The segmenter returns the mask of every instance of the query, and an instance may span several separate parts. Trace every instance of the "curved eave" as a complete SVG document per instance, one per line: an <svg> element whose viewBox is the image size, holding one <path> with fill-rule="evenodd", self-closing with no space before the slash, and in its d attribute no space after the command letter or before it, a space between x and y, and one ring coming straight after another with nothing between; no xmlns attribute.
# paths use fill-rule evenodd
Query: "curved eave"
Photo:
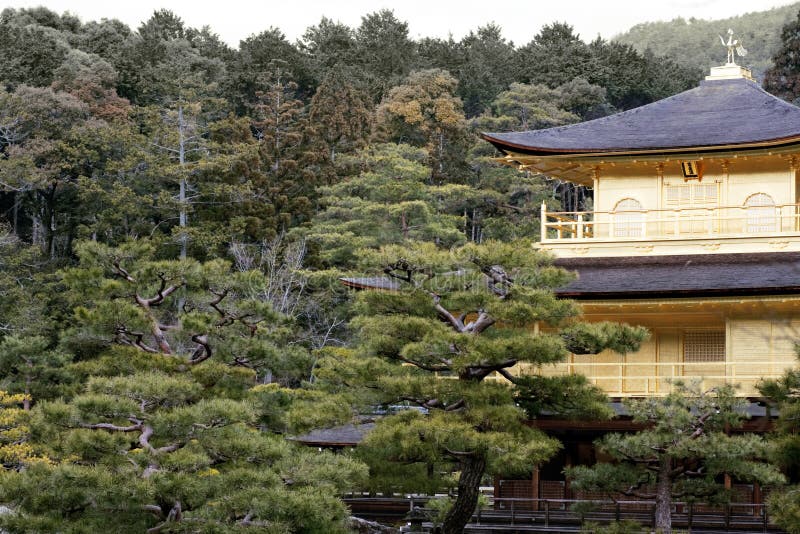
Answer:
<svg viewBox="0 0 800 534"><path fill-rule="evenodd" d="M594 148L570 149L531 146L518 144L498 139L487 133L481 133L481 137L506 155L518 155L546 157L569 157L573 158L606 156L610 157L629 156L655 156L665 154L678 154L687 153L694 154L698 152L713 154L718 152L745 151L767 148L784 148L800 144L800 135L782 138L745 143L718 145L699 145L674 147L651 147L640 149L621 148L599 149Z"/></svg>

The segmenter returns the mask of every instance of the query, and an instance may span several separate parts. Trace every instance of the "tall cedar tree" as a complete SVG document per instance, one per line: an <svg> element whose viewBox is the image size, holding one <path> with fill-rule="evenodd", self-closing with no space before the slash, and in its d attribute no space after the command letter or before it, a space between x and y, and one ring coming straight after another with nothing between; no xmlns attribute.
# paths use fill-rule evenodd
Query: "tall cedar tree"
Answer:
<svg viewBox="0 0 800 534"><path fill-rule="evenodd" d="M345 70L337 68L329 71L311 100L309 111L309 119L314 129L313 134L327 146L327 160L331 166L335 164L337 154L363 147L371 132L372 122L372 107L367 95L351 82L354 77Z"/></svg>
<svg viewBox="0 0 800 534"><path fill-rule="evenodd" d="M289 78L282 61L274 61L269 72L261 78L262 89L256 92L257 101L253 106L253 128L257 137L262 168L262 184L257 184L274 217L274 236L310 218L313 210L312 198L318 179L308 167L310 155L307 149L308 120L303 102L297 98L298 85Z"/></svg>
<svg viewBox="0 0 800 534"><path fill-rule="evenodd" d="M645 427L632 434L608 434L596 442L598 449L611 457L617 463L599 463L592 467L577 467L566 470L574 489L603 492L614 498L620 495L655 500L655 528L666 534L672 533L672 516L673 500L725 501L731 497L722 483L723 475L746 481L753 481L766 485L782 483L784 479L776 467L765 463L768 449L766 441L757 434L729 435L730 430L738 428L744 418L744 400L736 397L734 389L728 385L702 392L699 385L676 382L671 393L663 398L651 398L632 401L627 405L634 421Z"/></svg>
<svg viewBox="0 0 800 534"><path fill-rule="evenodd" d="M623 325L575 323L579 308L572 302L555 298L551 290L572 278L567 272L549 265L549 257L524 243L491 243L444 250L429 243L361 252L365 263L382 266L387 280L397 287L390 291L364 291L358 297L352 327L357 333L358 347L350 357L341 352L325 363L320 377L345 389L360 386L369 403L392 405L404 402L418 408L384 418L366 440L366 454L375 460L373 476L378 476L383 463L408 465L407 477L420 471L434 477L442 467L458 471L458 495L442 524L443 534L461 533L476 507L481 481L485 474L521 473L554 455L559 443L525 424L527 415L516 403L522 398L530 401L548 378L521 376L511 370L521 363L535 368L563 360L569 352L598 352L608 348L622 352L637 349L647 331ZM593 389L581 399L591 406L603 405L603 394ZM544 327L537 332L532 327L536 322ZM486 380L497 374L501 380ZM555 378L551 383L564 384Z"/></svg>

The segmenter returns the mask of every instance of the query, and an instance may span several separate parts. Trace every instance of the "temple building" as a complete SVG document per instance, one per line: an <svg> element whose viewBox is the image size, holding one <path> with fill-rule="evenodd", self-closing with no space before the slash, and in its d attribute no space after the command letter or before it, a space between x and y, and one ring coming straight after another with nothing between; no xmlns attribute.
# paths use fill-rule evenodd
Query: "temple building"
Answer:
<svg viewBox="0 0 800 534"><path fill-rule="evenodd" d="M652 104L588 122L534 131L482 135L504 154L503 163L593 189L592 211L564 212L554 206L542 205L540 247L552 253L558 265L577 273L577 279L557 293L580 301L586 320L624 322L648 327L651 337L638 352L626 354L571 355L567 362L544 370L519 368L516 372L579 373L606 391L616 407L625 398L666 394L673 379L700 379L706 388L726 382L739 386L738 394L751 399L747 431L762 431L769 427L756 387L761 378L776 378L796 363L795 346L800 336L800 109L763 91L746 68L730 63L713 69L700 86ZM607 423L579 423L572 421L537 421L538 426L559 437L565 446L559 457L534 472L532 481L495 481L498 497L577 498L562 474L563 466L595 462L592 440L611 430L634 430L624 416ZM761 502L758 485L732 483L740 502Z"/></svg>
<svg viewBox="0 0 800 534"><path fill-rule="evenodd" d="M484 138L504 153L504 163L593 189L593 211L565 212L542 205L540 247L555 255L557 264L577 272L578 279L558 293L580 301L587 321L612 320L647 326L652 336L637 353L570 357L568 362L546 372L583 374L614 398L659 395L669 390L669 379L699 377L709 386L725 382L740 385L740 396L757 396L756 384L764 377L776 377L795 362L794 343L800 339L800 174L800 109L761 90L746 68L731 64L715 68L698 87L642 107L587 122L535 131L484 134Z"/></svg>

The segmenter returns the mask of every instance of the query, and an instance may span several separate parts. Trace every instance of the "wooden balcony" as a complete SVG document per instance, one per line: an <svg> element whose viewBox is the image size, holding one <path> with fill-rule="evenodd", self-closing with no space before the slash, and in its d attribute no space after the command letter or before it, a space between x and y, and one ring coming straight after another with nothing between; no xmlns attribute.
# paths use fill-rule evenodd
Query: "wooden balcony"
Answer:
<svg viewBox="0 0 800 534"><path fill-rule="evenodd" d="M800 237L800 204L793 204L762 206L729 206L662 209L629 209L617 211L573 212L550 212L543 203L541 214L541 243L547 248L558 248L558 244L576 247L591 247L596 244L608 247L614 244L630 247L649 243L735 240L764 242L766 238Z"/></svg>
<svg viewBox="0 0 800 534"><path fill-rule="evenodd" d="M759 362L687 362L625 361L626 357L618 355L599 357L586 356L571 356L569 361L544 368L520 368L522 375L531 372L547 376L582 374L593 384L602 389L611 397L630 397L666 395L670 390L674 381L699 379L704 389L727 384L737 386L737 396L748 397L759 396L757 385L761 380L779 378L785 370L794 366L796 359L774 360ZM617 359L621 361L614 362L609 359Z"/></svg>

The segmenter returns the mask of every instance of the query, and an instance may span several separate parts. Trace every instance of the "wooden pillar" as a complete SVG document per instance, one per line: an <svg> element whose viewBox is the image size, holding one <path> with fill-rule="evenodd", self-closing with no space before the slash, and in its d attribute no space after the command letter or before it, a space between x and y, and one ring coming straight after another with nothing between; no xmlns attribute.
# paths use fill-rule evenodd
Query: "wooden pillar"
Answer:
<svg viewBox="0 0 800 534"><path fill-rule="evenodd" d="M592 185L593 193L593 203L594 209L596 212L599 208L599 188L600 172L601 168L599 165L593 167L592 171L593 187Z"/></svg>
<svg viewBox="0 0 800 534"><path fill-rule="evenodd" d="M540 497L540 472L537 466L532 469L531 486L531 493L534 500L532 504L533 504L533 510L538 512L539 508L539 504L538 500Z"/></svg>

